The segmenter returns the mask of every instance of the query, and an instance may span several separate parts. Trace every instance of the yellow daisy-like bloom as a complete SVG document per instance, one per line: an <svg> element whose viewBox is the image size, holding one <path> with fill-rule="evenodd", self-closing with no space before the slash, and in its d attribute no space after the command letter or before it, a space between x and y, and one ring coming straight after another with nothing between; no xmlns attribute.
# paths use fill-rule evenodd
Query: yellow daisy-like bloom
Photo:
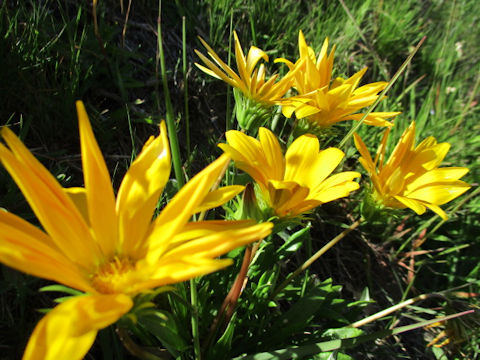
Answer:
<svg viewBox="0 0 480 360"><path fill-rule="evenodd" d="M201 37L200 40L207 50L209 55L214 61L214 63L196 49L196 53L204 63L206 67L196 63L196 66L206 73L227 83L233 87L238 89L248 98L265 106L269 107L279 102L292 85L292 79L291 75L284 77L277 82L278 74L275 74L266 81L265 78L266 73L264 63L255 69L258 62L262 59L267 62L269 59L267 54L262 50L255 46L251 46L246 57L245 57L236 32L234 32L235 52L238 74L233 71L214 51Z"/></svg>
<svg viewBox="0 0 480 360"><path fill-rule="evenodd" d="M361 155L359 161L371 177L374 188L374 198L386 207L395 208L410 208L418 214L423 214L429 208L445 220L448 218L446 214L439 206L444 204L459 196L469 189L471 185L459 180L469 169L462 167L452 167L438 168L450 148L450 143L438 143L434 137L428 137L416 146L414 145L415 131L415 121L410 126L405 130L387 162L384 163L386 144L390 130L386 130L380 146L373 161L364 143L358 135L354 134L355 144Z"/></svg>
<svg viewBox="0 0 480 360"><path fill-rule="evenodd" d="M336 148L330 148L320 151L318 138L310 134L300 136L289 146L284 158L279 142L273 133L262 126L259 130L259 140L234 130L226 132L227 144L219 144L223 151L235 161L235 166L249 174L256 181L267 204L280 217L293 217L310 210L324 203L347 196L360 186L352 180L360 176L358 172L343 172L329 176L338 165L344 156L343 152Z"/></svg>
<svg viewBox="0 0 480 360"><path fill-rule="evenodd" d="M369 106L375 102L379 93L387 86L388 82L377 82L357 87L367 68L361 70L348 79L338 77L332 81L332 75L335 47L328 54L328 37L324 42L317 60L314 50L308 46L301 30L299 36L299 47L300 57L295 64L283 58L274 61L286 63L291 72L295 71L294 78L294 86L300 95L289 98L282 103L282 112L287 117L291 117L294 111L298 119L305 118L310 122L321 127L327 127L341 121L352 120L360 120L364 114L356 113L363 108ZM393 126L386 119L396 116L400 112L371 112L364 121L365 124L377 126Z"/></svg>
<svg viewBox="0 0 480 360"><path fill-rule="evenodd" d="M133 307L132 297L144 290L178 282L215 271L230 264L231 260L214 258L237 247L265 237L271 230L271 223L255 225L249 222L206 221L188 223L193 213L220 205L241 191L241 187L228 187L209 192L229 158L222 156L189 181L166 206L152 223L152 218L157 202L170 174L170 151L164 122L160 127L160 136L149 139L123 179L116 200L106 165L94 136L83 103L77 102L85 188L63 188L7 127L1 128L1 134L7 146L0 144L0 159L23 193L44 229L40 230L24 220L6 211L0 211L0 261L14 268L32 275L55 281L88 294L77 296L63 302L46 315L37 325L25 350L24 359L81 359L90 348L99 330L115 322Z"/></svg>

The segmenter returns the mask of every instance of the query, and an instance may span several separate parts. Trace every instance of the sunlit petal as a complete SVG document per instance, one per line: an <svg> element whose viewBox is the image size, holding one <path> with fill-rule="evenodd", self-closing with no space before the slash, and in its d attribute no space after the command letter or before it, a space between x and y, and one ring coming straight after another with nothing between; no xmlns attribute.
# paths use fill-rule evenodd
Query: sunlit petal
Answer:
<svg viewBox="0 0 480 360"><path fill-rule="evenodd" d="M1 133L10 150L0 143L0 158L3 164L21 190L46 231L51 237L60 251L73 261L88 267L101 257L100 249L97 244L92 238L88 227L83 218L67 194L56 180L39 161L34 158L33 156L17 137L7 128L3 126Z"/></svg>
<svg viewBox="0 0 480 360"><path fill-rule="evenodd" d="M55 245L51 240L49 236L22 219L14 215L4 211L0 211L0 261L8 266L32 275L56 281L74 288L85 291L94 291L83 274L83 269L77 267L62 254L57 249Z"/></svg>
<svg viewBox="0 0 480 360"><path fill-rule="evenodd" d="M200 212L208 210L219 206L224 204L243 191L245 187L237 185L233 185L231 186L226 186L219 189L214 190L208 193L199 206L195 212Z"/></svg>
<svg viewBox="0 0 480 360"><path fill-rule="evenodd" d="M438 143L434 137L428 137L418 145L414 147L415 129L415 121L410 126L405 130L386 163L385 162L385 151L389 130L387 129L379 147L374 163L373 163L366 147L358 135L354 134L355 144L362 156L359 161L369 174L374 185L375 198L385 206L395 208L402 208L407 207L413 210L419 215L425 212L427 207L446 220L448 215L438 206L451 201L468 190L471 186L459 179L467 173L469 169L460 167L438 168L450 148L449 143Z"/></svg>
<svg viewBox="0 0 480 360"><path fill-rule="evenodd" d="M79 296L68 300L59 305L47 314L37 325L30 339L22 360L35 360L82 359L93 343L98 331L117 321L122 315L129 311L133 304L132 300L128 296L122 294L110 295Z"/></svg>
<svg viewBox="0 0 480 360"><path fill-rule="evenodd" d="M115 208L115 197L113 190L109 173L101 152L95 138L84 106L82 102L78 101L76 103L78 116L83 169L89 218L88 224L92 227L97 241L105 256L111 256L114 252L117 239L117 233L118 229Z"/></svg>
<svg viewBox="0 0 480 360"><path fill-rule="evenodd" d="M167 205L153 223L151 232L148 236L145 244L148 249L147 259L151 263L156 262L161 255L168 247L170 241L176 233L180 231L190 218L197 210L218 178L220 174L228 164L230 160L228 156L222 155L194 177L184 186L179 191Z"/></svg>
<svg viewBox="0 0 480 360"><path fill-rule="evenodd" d="M282 156L279 142L271 131L265 128L259 128L260 147L258 140L239 132L231 131L227 133L228 144L219 145L235 162L236 167L247 172L257 183L267 208L272 209L278 217L294 217L312 209L322 203L347 196L360 186L352 180L361 175L356 172L347 172L337 174L329 178L344 156L343 152L336 148L330 148L320 151L318 138L311 134L306 134L299 137L289 146L284 157Z"/></svg>
<svg viewBox="0 0 480 360"><path fill-rule="evenodd" d="M371 105L376 101L381 91L387 86L387 82L376 82L358 87L361 79L368 68L362 69L349 78L345 79L338 77L332 81L332 76L335 48L334 45L328 54L329 40L326 38L316 60L315 53L312 47L308 46L302 31L300 29L298 38L299 58L295 63L282 58L275 61L287 64L291 74L294 70L298 70L294 76L294 85L300 97L305 96L314 91L318 91L317 96L312 96L307 105L297 102L286 101L281 103L283 113L287 117L291 117L293 111L298 119L305 119L314 126L327 127L341 121L352 120L358 120L364 116L359 111ZM365 118L364 124L378 126L393 126L387 120L386 113L372 113ZM390 113L391 118L399 113Z"/></svg>
<svg viewBox="0 0 480 360"><path fill-rule="evenodd" d="M153 213L161 193L165 185L169 178L171 165L170 152L165 122L162 121L160 127L160 135L155 138L150 138L144 146L142 151L131 165L124 178L120 186L117 199L117 211L119 218L120 240L123 254L135 254L138 249L142 247L142 241L145 237L150 224Z"/></svg>

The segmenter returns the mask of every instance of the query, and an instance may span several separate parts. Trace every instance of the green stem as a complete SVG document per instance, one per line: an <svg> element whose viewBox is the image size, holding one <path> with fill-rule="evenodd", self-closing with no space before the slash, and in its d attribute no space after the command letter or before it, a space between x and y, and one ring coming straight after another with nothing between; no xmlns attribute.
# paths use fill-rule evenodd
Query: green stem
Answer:
<svg viewBox="0 0 480 360"><path fill-rule="evenodd" d="M343 139L340 143L338 147L342 148L348 140L349 140L362 124L366 118L375 108L389 90L404 71L411 61L413 57L426 39L425 35L419 42L405 61L400 67L389 82L385 89L379 95L376 100L368 109L363 115L361 119L357 122L355 124Z"/></svg>
<svg viewBox="0 0 480 360"><path fill-rule="evenodd" d="M230 86L227 86L226 110L226 131L233 129L233 119L231 107L231 91L232 91ZM230 20L229 40L228 53L227 64L230 68L231 64L231 52L233 29L233 8L231 11ZM227 185L228 183L228 178L227 180Z"/></svg>
<svg viewBox="0 0 480 360"><path fill-rule="evenodd" d="M161 7L162 1L159 0L158 7L159 5L159 12L157 22L157 33L159 57L160 65L163 86L166 111L166 119L170 144L175 175L177 182L177 189L179 189L185 184L182 169L182 165L175 123L174 120L172 103L171 102L167 79L164 53L163 48L163 42L161 28Z"/></svg>
<svg viewBox="0 0 480 360"><path fill-rule="evenodd" d="M329 242L318 251L306 261L298 268L286 278L278 288L274 291L270 297L273 300L293 279L306 269L326 252L336 244L348 234L359 226L363 220L362 218L353 223L350 227L346 229Z"/></svg>
<svg viewBox="0 0 480 360"><path fill-rule="evenodd" d="M192 333L194 349L195 359L200 360L201 358L201 351L199 331L198 307L198 294L195 279L190 279L190 290L191 304L193 308L192 311L191 321L192 329Z"/></svg>
<svg viewBox="0 0 480 360"><path fill-rule="evenodd" d="M184 95L184 109L186 124L186 134L187 154L187 158L190 158L191 153L190 134L190 122L189 113L188 94L188 90L187 67L186 44L186 19L184 15L182 18L182 57L183 73Z"/></svg>

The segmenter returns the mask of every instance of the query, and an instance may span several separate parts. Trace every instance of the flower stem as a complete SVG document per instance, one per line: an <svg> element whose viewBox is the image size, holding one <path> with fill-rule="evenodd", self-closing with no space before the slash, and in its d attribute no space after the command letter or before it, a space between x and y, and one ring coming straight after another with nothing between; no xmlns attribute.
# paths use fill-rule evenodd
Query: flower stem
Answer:
<svg viewBox="0 0 480 360"><path fill-rule="evenodd" d="M234 310L242 291L245 286L248 279L247 276L248 269L254 254L252 250L252 246L247 246L245 250L244 256L240 270L229 292L225 298L211 326L210 331L205 344L207 348L213 339L221 324L228 324L233 315ZM254 250L258 249L257 245Z"/></svg>
<svg viewBox="0 0 480 360"><path fill-rule="evenodd" d="M187 156L189 159L191 154L190 133L190 123L188 97L188 89L187 66L186 43L186 19L184 15L182 18L182 63L183 75L184 97L184 111L186 131Z"/></svg>
<svg viewBox="0 0 480 360"><path fill-rule="evenodd" d="M200 360L201 358L200 336L199 335L199 323L197 307L198 303L198 294L196 286L196 282L195 279L190 279L190 292L191 304L193 308L192 311L191 321L192 329L192 333L194 349L195 359Z"/></svg>
<svg viewBox="0 0 480 360"><path fill-rule="evenodd" d="M336 244L348 234L359 226L363 220L361 217L360 219L354 222L350 227L346 229L330 241L312 256L306 261L298 268L285 279L278 288L274 291L270 297L272 300L297 276L306 269L326 252Z"/></svg>
<svg viewBox="0 0 480 360"><path fill-rule="evenodd" d="M179 189L185 184L182 170L182 165L175 122L174 123L173 107L171 102L166 73L165 58L163 48L163 43L161 25L161 7L162 1L159 0L158 6L157 31L158 47L159 57L160 65L166 110L166 119L170 144L175 175L177 182L177 189Z"/></svg>

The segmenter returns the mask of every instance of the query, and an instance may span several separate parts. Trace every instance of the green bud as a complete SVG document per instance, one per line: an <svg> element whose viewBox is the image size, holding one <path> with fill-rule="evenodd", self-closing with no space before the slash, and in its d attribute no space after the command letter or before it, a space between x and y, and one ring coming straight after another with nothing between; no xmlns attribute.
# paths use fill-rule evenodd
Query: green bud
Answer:
<svg viewBox="0 0 480 360"><path fill-rule="evenodd" d="M274 111L272 107L268 107L252 99L247 97L239 90L235 88L233 92L235 100L235 112L237 120L241 128L253 135L257 134L258 128L266 124L273 116Z"/></svg>

